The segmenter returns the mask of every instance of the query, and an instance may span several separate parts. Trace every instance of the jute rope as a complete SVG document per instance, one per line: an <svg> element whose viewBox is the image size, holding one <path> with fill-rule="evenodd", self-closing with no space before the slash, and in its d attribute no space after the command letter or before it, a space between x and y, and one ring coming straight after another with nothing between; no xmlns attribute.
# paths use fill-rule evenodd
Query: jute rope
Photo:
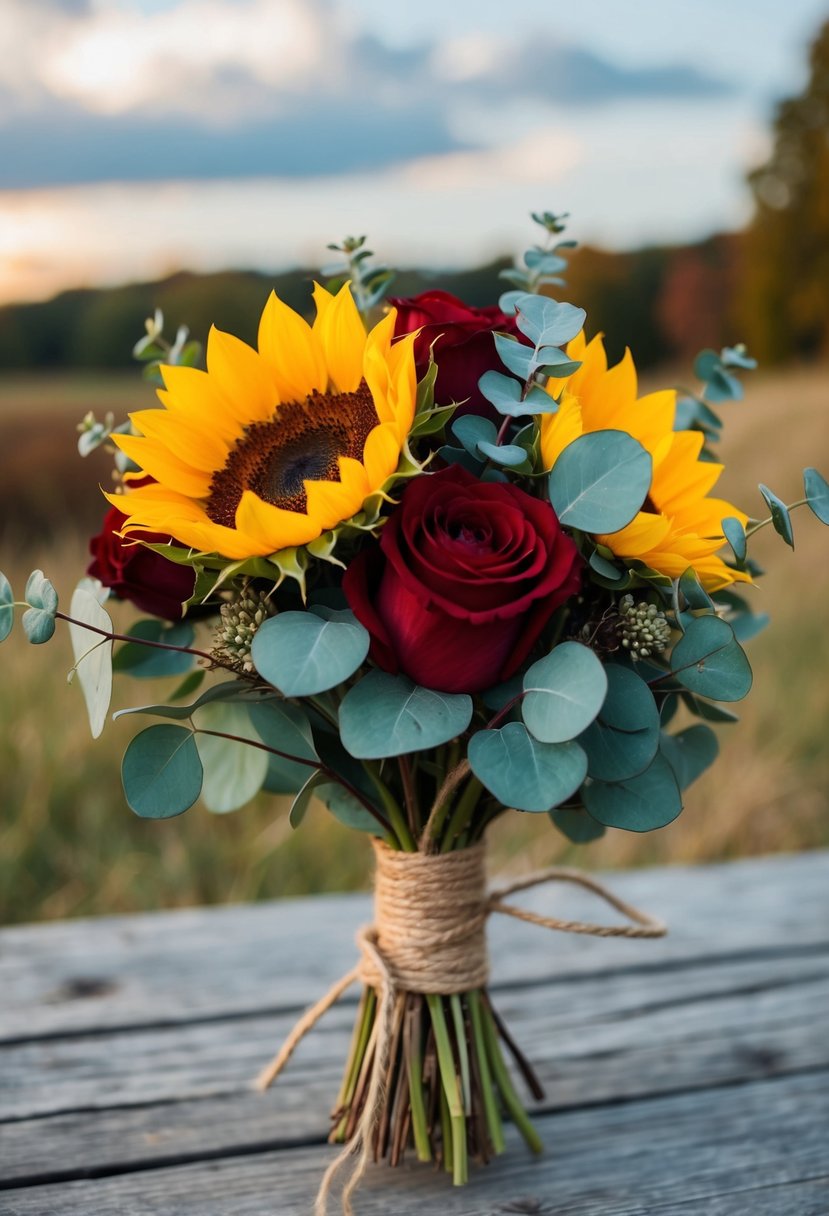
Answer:
<svg viewBox="0 0 829 1216"><path fill-rule="evenodd" d="M554 867L486 893L484 844L446 854L408 853L393 850L376 840L375 923L358 931L361 960L299 1019L278 1053L254 1083L260 1091L269 1087L285 1066L302 1038L357 979L377 990L378 1010L372 1034L376 1055L364 1107L353 1138L327 1168L315 1203L315 1216L325 1216L333 1179L352 1158L354 1166L342 1192L343 1216L353 1216L351 1198L368 1165L373 1133L383 1107L385 1079L388 1071L396 997L401 992L449 995L484 987L490 975L484 926L492 913L503 914L550 930L604 937L655 938L666 934L666 925L617 897L597 880L575 869ZM553 881L573 883L593 892L630 920L628 924L606 925L541 916L504 902L508 895Z"/></svg>

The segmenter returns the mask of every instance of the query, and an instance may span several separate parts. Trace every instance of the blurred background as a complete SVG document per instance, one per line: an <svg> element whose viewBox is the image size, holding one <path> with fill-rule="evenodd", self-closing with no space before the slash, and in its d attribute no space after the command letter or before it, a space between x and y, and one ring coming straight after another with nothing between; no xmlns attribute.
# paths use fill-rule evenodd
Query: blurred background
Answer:
<svg viewBox="0 0 829 1216"><path fill-rule="evenodd" d="M108 459L77 457L75 423L90 409L123 415L152 401L129 354L153 308L203 339L211 321L250 340L270 286L296 307L305 307L327 242L365 231L382 259L400 267L395 295L439 285L480 306L498 299L497 272L533 240L530 209L568 210L580 250L572 259L565 297L588 309L589 329L605 331L615 357L629 344L647 387L688 384L697 350L745 341L762 366L748 379L746 401L727 406L722 491L754 516L764 515L760 479L789 503L801 496L801 468L829 464L829 11L819 0L645 1L621 9L613 0L589 0L560 14L545 0L390 3L367 0L4 0L0 15L0 566L20 591L30 569L42 565L66 599L85 566L87 538L101 526ZM90 741L79 690L63 683L72 661L66 637L34 652L17 629L2 650L0 712L0 919L6 922L343 889L367 880L366 846L318 811L293 834L282 802L269 797L229 816L212 816L198 805L182 818L152 824L133 817L122 797L118 765L132 726L121 720ZM694 788L678 822L646 838L615 831L590 846L568 845L544 816L512 815L495 838L498 862L519 871L562 859L591 868L724 858L829 845L828 535L802 511L795 514L795 553L765 530L755 552L770 571L754 591L757 609L773 613L773 627L750 645L756 683L738 726L721 728L722 759ZM114 707L151 701L165 691L121 679ZM115 623L126 628L133 614L123 605Z"/></svg>

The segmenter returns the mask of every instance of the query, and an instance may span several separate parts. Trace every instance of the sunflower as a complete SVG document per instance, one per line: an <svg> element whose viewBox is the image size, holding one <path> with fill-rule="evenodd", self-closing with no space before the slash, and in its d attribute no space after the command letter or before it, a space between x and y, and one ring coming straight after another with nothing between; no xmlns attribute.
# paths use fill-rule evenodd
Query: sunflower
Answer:
<svg viewBox="0 0 829 1216"><path fill-rule="evenodd" d="M106 496L127 516L126 533L162 532L199 551L234 560L265 556L309 542L354 516L396 471L417 408L413 333L393 343L395 316L393 309L367 334L347 284L335 296L315 284L316 317L312 326L271 293L260 319L257 350L213 327L207 343L207 371L175 366L161 367L164 387L158 394L165 409L147 409L129 415L138 435L114 436L116 443L154 481L124 494Z"/></svg>
<svg viewBox="0 0 829 1216"><path fill-rule="evenodd" d="M651 455L653 463L652 485L643 509L624 529L595 538L620 558L633 559L670 578L678 578L691 566L706 589L713 592L735 581L751 581L748 575L728 567L716 554L725 544L721 520L733 515L745 526L748 517L730 502L707 496L722 472L723 465L700 459L705 436L695 431L673 431L677 394L669 389L637 397L637 375L629 350L617 365L609 369L601 335L588 342L581 333L567 346L568 357L581 361L581 367L566 380L551 380L546 387L553 396L561 394L558 412L540 416L540 445L545 468L551 468L565 447L582 434L604 429L618 429L634 436Z"/></svg>

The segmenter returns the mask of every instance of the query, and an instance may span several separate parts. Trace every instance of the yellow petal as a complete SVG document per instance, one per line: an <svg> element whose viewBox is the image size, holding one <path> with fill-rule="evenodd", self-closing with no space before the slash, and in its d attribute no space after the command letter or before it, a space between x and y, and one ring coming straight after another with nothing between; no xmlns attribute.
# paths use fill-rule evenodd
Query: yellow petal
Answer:
<svg viewBox="0 0 829 1216"><path fill-rule="evenodd" d="M556 414L541 414L540 425L540 448L544 467L547 471L552 468L566 446L583 433L583 426L581 409L577 398L571 395L566 389Z"/></svg>
<svg viewBox="0 0 829 1216"><path fill-rule="evenodd" d="M234 336L220 331L214 325L209 332L207 347L207 365L209 375L213 378L227 408L242 426L270 419L279 401L275 378L268 365L257 352Z"/></svg>
<svg viewBox="0 0 829 1216"><path fill-rule="evenodd" d="M257 348L273 373L281 402L300 401L315 391L322 393L327 389L328 374L322 347L307 321L271 292L260 319Z"/></svg>
<svg viewBox="0 0 829 1216"><path fill-rule="evenodd" d="M221 394L210 376L200 369L165 365L160 369L167 390L157 390L159 399L170 413L188 420L194 425L211 429L209 430L230 446L241 433L242 425L228 409Z"/></svg>
<svg viewBox="0 0 829 1216"><path fill-rule="evenodd" d="M670 533L671 527L670 521L663 516L640 511L626 527L612 534L600 535L597 539L619 556L637 557L658 547Z"/></svg>
<svg viewBox="0 0 829 1216"><path fill-rule="evenodd" d="M251 491L244 491L236 512L236 525L239 530L246 533L252 538L255 547L250 550L251 554L266 556L281 549L303 544L317 537L322 530L308 514L288 511L265 502Z"/></svg>
<svg viewBox="0 0 829 1216"><path fill-rule="evenodd" d="M207 496L211 481L210 475L194 468L173 455L165 445L154 439L123 435L113 435L112 437L117 446L147 474L163 484L171 486L192 498L203 498Z"/></svg>
<svg viewBox="0 0 829 1216"><path fill-rule="evenodd" d="M340 392L354 392L359 385L362 377L363 354L366 342L366 332L347 282L334 297L320 285L315 282L313 295L317 310L313 330L322 346L330 379Z"/></svg>
<svg viewBox="0 0 829 1216"><path fill-rule="evenodd" d="M224 466L228 453L228 445L218 439L209 424L198 425L185 418L167 410L149 409L130 414L131 421L145 437L155 439L168 448L173 455L197 469L211 474Z"/></svg>
<svg viewBox="0 0 829 1216"><path fill-rule="evenodd" d="M385 423L374 428L368 435L364 446L363 461L369 483L372 490L380 489L383 484L396 470L400 456L401 448L394 429L394 424Z"/></svg>
<svg viewBox="0 0 829 1216"><path fill-rule="evenodd" d="M393 407L389 400L392 389L392 375L389 363L390 348L396 316L395 310L391 310L367 335L363 361L363 376L371 392L378 418L382 422L391 421L394 417Z"/></svg>

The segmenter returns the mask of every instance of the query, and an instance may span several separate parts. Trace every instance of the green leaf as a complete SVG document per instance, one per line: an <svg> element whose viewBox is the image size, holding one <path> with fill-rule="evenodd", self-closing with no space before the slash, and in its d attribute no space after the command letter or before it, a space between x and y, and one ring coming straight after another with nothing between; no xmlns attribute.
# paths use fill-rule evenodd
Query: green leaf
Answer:
<svg viewBox="0 0 829 1216"><path fill-rule="evenodd" d="M97 738L101 735L107 718L111 699L113 674L112 659L113 642L82 627L88 625L111 633L113 628L111 619L94 594L83 587L77 587L73 594L70 606L70 614L79 624L69 623L69 630L75 663L74 671L77 675L84 696L92 737Z"/></svg>
<svg viewBox="0 0 829 1216"><path fill-rule="evenodd" d="M578 739L587 755L589 776L604 781L620 781L632 778L646 769L658 751L660 723L659 711L650 688L634 670L616 663L607 663L604 668L608 683L607 695L596 719Z"/></svg>
<svg viewBox="0 0 829 1216"><path fill-rule="evenodd" d="M40 569L32 572L27 582L24 598L30 606L23 614L22 625L31 644L44 644L50 640L55 630L55 616L58 606L58 598L53 586Z"/></svg>
<svg viewBox="0 0 829 1216"><path fill-rule="evenodd" d="M472 698L464 694L448 694L420 687L403 676L393 676L377 670L370 672L347 693L340 706L339 717L342 744L351 755L360 759L377 759L430 749L455 738L465 730L471 721L473 707Z"/></svg>
<svg viewBox="0 0 829 1216"><path fill-rule="evenodd" d="M215 701L202 705L194 714L194 725L196 729L196 745L204 772L201 797L208 810L218 813L227 813L238 809L250 801L262 787L268 771L268 754L260 748L238 741L246 739L259 743L261 739L253 725L247 706L234 702ZM240 737L236 739L222 738L201 731L209 731Z"/></svg>
<svg viewBox="0 0 829 1216"><path fill-rule="evenodd" d="M494 442L497 437L497 429L492 420L474 415L464 415L453 422L451 429L454 434L468 453L477 459L479 455L477 450L479 442L484 441Z"/></svg>
<svg viewBox="0 0 829 1216"><path fill-rule="evenodd" d="M527 452L523 447L512 444L498 445L482 441L478 445L478 450L482 456L502 466L516 468L527 463Z"/></svg>
<svg viewBox="0 0 829 1216"><path fill-rule="evenodd" d="M167 650L159 647L142 645L140 641L124 643L114 654L113 667L115 671L124 672L136 678L145 679L169 676L181 676L193 669L194 657L177 649ZM127 632L129 637L173 647L191 647L194 639L194 631L190 622L177 622L172 625L151 617L137 621Z"/></svg>
<svg viewBox="0 0 829 1216"><path fill-rule="evenodd" d="M652 472L652 458L636 439L624 432L613 430L601 430L582 435L571 442L560 454L549 476L549 497L558 518L563 525L591 533L611 533L625 527L635 516L643 504L650 488Z"/></svg>
<svg viewBox="0 0 829 1216"><path fill-rule="evenodd" d="M483 396L501 413L508 416L516 417L525 415L531 412L523 399L523 387L521 383L510 376L505 375L499 372L490 370L484 373L478 381L478 387Z"/></svg>
<svg viewBox="0 0 829 1216"><path fill-rule="evenodd" d="M587 773L587 759L581 747L575 742L543 743L533 738L522 723L512 722L499 729L478 731L469 742L468 759L473 772L492 794L505 806L528 812L546 812L567 799L579 788Z"/></svg>
<svg viewBox="0 0 829 1216"><path fill-rule="evenodd" d="M660 751L670 765L680 789L683 790L695 781L717 758L719 751L719 745L715 733L708 727L702 724L695 724L673 735L663 732L660 741Z"/></svg>
<svg viewBox="0 0 829 1216"><path fill-rule="evenodd" d="M549 743L565 742L581 734L598 715L607 694L608 682L604 667L592 650L578 642L568 641L559 645L549 654L532 665L525 674L523 684L525 695L522 704L522 715L527 728L538 741Z"/></svg>
<svg viewBox="0 0 829 1216"><path fill-rule="evenodd" d="M338 612L331 610L329 619L324 619L316 612L292 611L282 613L265 621L253 637L252 660L261 676L290 697L308 696L333 688L351 676L365 660L370 642L369 634L350 611Z"/></svg>
<svg viewBox="0 0 829 1216"><path fill-rule="evenodd" d="M564 808L558 808L549 812L550 819L571 842L579 844L591 842L603 836L606 829L590 816L588 812L582 809Z"/></svg>
<svg viewBox="0 0 829 1216"><path fill-rule="evenodd" d="M501 361L510 372L516 375L523 381L528 380L534 370L533 366L535 353L532 347L503 334L495 333L494 339L497 352Z"/></svg>
<svg viewBox="0 0 829 1216"><path fill-rule="evenodd" d="M289 755L311 760L318 758L309 721L302 707L274 698L249 704L249 713L255 728L265 744ZM268 769L265 781L265 788L274 793L292 793L300 789L307 780L312 769L308 765L271 754L268 758Z"/></svg>
<svg viewBox="0 0 829 1216"><path fill-rule="evenodd" d="M14 614L14 599L11 586L5 575L0 571L0 642L4 641L9 635L13 626Z"/></svg>
<svg viewBox="0 0 829 1216"><path fill-rule="evenodd" d="M806 468L804 472L804 491L807 502L811 510L822 523L829 525L829 484L815 468Z"/></svg>
<svg viewBox="0 0 829 1216"><path fill-rule="evenodd" d="M723 532L734 554L737 563L741 565L745 561L747 549L747 540L745 530L740 520L735 517L726 517L722 521Z"/></svg>
<svg viewBox="0 0 829 1216"><path fill-rule="evenodd" d="M188 705L154 704L143 706L126 708L118 711L113 715L114 719L133 714L148 714L182 721L191 718L195 710L214 701L257 701L262 699L262 693L251 689L248 685L236 680L229 680L209 688L194 702Z"/></svg>
<svg viewBox="0 0 829 1216"><path fill-rule="evenodd" d="M678 581L678 589L682 594L689 609L698 611L711 612L715 609L711 598L702 586L693 568L689 567L681 576Z"/></svg>
<svg viewBox="0 0 829 1216"><path fill-rule="evenodd" d="M198 798L202 786L203 770L193 734L189 729L175 724L164 723L151 726L138 734L129 744L122 762L122 780L127 802L134 812L144 818L158 819L174 817L186 811Z"/></svg>
<svg viewBox="0 0 829 1216"><path fill-rule="evenodd" d="M329 781L319 785L316 791L317 797L337 820L345 826L354 830L365 832L375 836L381 836L385 834L381 824L348 790L338 783Z"/></svg>
<svg viewBox="0 0 829 1216"><path fill-rule="evenodd" d="M784 540L788 545L794 549L794 541L792 523L787 505L768 488L760 483L759 489L770 510L772 523L775 530Z"/></svg>
<svg viewBox="0 0 829 1216"><path fill-rule="evenodd" d="M729 624L716 616L702 616L689 621L683 636L674 647L671 657L671 674L686 688L707 697L728 702L740 700L749 692L752 682L751 667Z"/></svg>
<svg viewBox="0 0 829 1216"><path fill-rule="evenodd" d="M688 692L681 693L682 700L690 712L707 721L724 724L730 724L739 721L739 716L724 707Z"/></svg>
<svg viewBox="0 0 829 1216"><path fill-rule="evenodd" d="M586 317L586 310L541 295L527 294L517 301L517 326L537 346L563 346L578 334L582 328Z"/></svg>
<svg viewBox="0 0 829 1216"><path fill-rule="evenodd" d="M589 558L589 566L601 577L613 583L622 581L625 577L625 572L617 567L614 563L605 558L595 550Z"/></svg>
<svg viewBox="0 0 829 1216"><path fill-rule="evenodd" d="M651 831L665 826L674 820L682 809L682 799L676 779L670 765L662 755L657 755L645 772L621 782L609 783L594 780L583 787L582 798L591 816L606 826L638 832Z"/></svg>

